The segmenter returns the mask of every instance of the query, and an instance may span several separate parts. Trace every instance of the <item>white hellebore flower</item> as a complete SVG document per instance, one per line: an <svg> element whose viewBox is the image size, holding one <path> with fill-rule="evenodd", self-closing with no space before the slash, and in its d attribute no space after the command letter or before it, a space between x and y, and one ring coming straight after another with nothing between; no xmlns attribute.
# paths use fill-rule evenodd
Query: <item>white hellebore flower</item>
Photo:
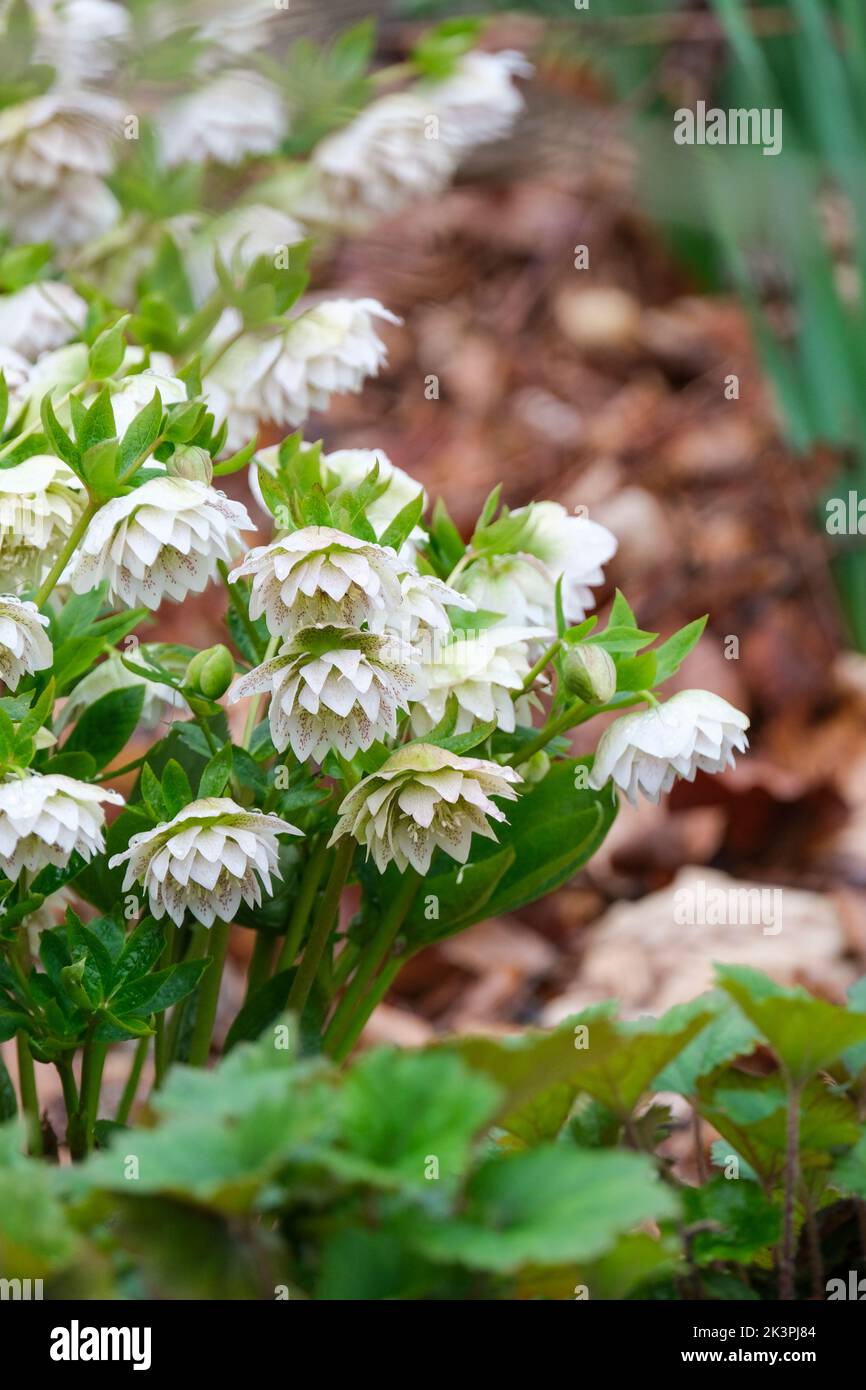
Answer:
<svg viewBox="0 0 866 1390"><path fill-rule="evenodd" d="M403 508L420 496L424 497L425 510L427 501L424 487L406 472L392 463L387 454L380 450L347 449L334 451L321 457L329 490L332 486L338 492L350 492L360 485L376 464L378 465L378 482L386 485L385 489L369 503L365 510L365 515L379 539ZM414 555L416 545L425 541L426 537L422 527L415 527L400 554L404 559Z"/></svg>
<svg viewBox="0 0 866 1390"><path fill-rule="evenodd" d="M573 623L581 622L596 602L589 586L603 583L604 577L602 566L612 558L617 548L616 538L607 528L580 515L570 515L560 503L543 500L514 510L510 516L524 518L526 525L519 543L520 550L534 556L546 565L555 582L563 575L563 604L566 618Z"/></svg>
<svg viewBox="0 0 866 1390"><path fill-rule="evenodd" d="M127 862L123 892L140 882L148 893L150 912L156 919L168 915L179 928L187 910L207 928L217 919L232 922L242 900L250 907L258 907L262 900L262 884L268 897L272 894L271 875L280 878L277 835L303 833L280 817L245 809L229 798L211 797L192 802L170 821L132 836L127 850L110 858L109 868Z"/></svg>
<svg viewBox="0 0 866 1390"><path fill-rule="evenodd" d="M502 138L509 133L525 105L522 94L514 84L514 77L531 77L534 66L519 52L507 49L496 53L473 50L459 58L451 75L440 82L425 82L416 88L418 94L432 104L440 119L442 140L450 146L465 149Z"/></svg>
<svg viewBox="0 0 866 1390"><path fill-rule="evenodd" d="M117 222L120 214L120 205L101 177L87 173L63 172L51 187L36 186L6 190L0 216L16 242L25 243L48 241L75 248L102 235Z"/></svg>
<svg viewBox="0 0 866 1390"><path fill-rule="evenodd" d="M409 701L423 697L424 685L420 670L392 638L354 629L325 626L303 629L272 659L253 669L236 683L229 697L232 704L242 697L267 692L271 695L269 714L272 741L278 752L290 745L300 762L312 758L321 763L330 748L336 748L347 759L382 739L397 736L397 710L406 709Z"/></svg>
<svg viewBox="0 0 866 1390"><path fill-rule="evenodd" d="M555 624L555 583L546 566L530 554L504 554L482 558L473 562L456 581L461 591L471 597L479 610L503 615L503 621L519 625L535 625L547 628Z"/></svg>
<svg viewBox="0 0 866 1390"><path fill-rule="evenodd" d="M402 873L410 865L421 874L427 874L435 848L440 847L459 863L467 862L473 833L495 841L496 837L486 817L505 822L506 816L490 798L494 796L511 801L518 799L512 785L523 780L514 769L481 759L458 756L434 745L415 743L399 748L377 772L367 777L348 793L340 808L341 815L331 838L330 844L349 833L371 854L381 874L392 860Z"/></svg>
<svg viewBox="0 0 866 1390"><path fill-rule="evenodd" d="M224 72L200 89L168 106L159 117L158 125L165 162L169 168L188 162L205 162L212 160L225 165L236 165L250 155L271 153L276 149L286 130L286 115L279 89L257 74L238 70Z"/></svg>
<svg viewBox="0 0 866 1390"><path fill-rule="evenodd" d="M53 659L52 645L44 630L48 625L48 618L41 614L34 603L23 601L13 595L2 595L0 599L0 676L10 691L14 691L23 675L30 675L50 667Z"/></svg>
<svg viewBox="0 0 866 1390"><path fill-rule="evenodd" d="M692 782L698 770L714 773L734 765L734 750L742 752L749 746L746 734L750 722L747 716L716 694L701 690L686 690L675 695L662 705L620 717L609 726L600 739L589 781L597 791L611 778L634 805L639 791L651 802L658 803L661 794L669 791L678 777Z"/></svg>
<svg viewBox="0 0 866 1390"><path fill-rule="evenodd" d="M340 299L322 302L298 317L277 337L261 343L247 338L229 349L203 384L206 397L216 388L213 410L218 413L220 396L225 397L226 413L234 430L229 439L248 437L261 422L298 427L314 411L327 409L332 394L360 392L367 377L377 375L387 358L387 352L372 323L376 317L396 324L402 322L374 299Z"/></svg>
<svg viewBox="0 0 866 1390"><path fill-rule="evenodd" d="M457 702L456 733L468 732L477 724L495 720L498 728L506 732L513 732L518 721L531 723L531 708L537 704L535 697L529 695L514 699L514 693L520 690L531 668L527 643L548 639L553 634L534 628L517 628L498 624L477 633L455 633L453 640L440 646L433 660L424 665L424 676L430 689L424 702L412 707L412 730L422 737L444 718L449 695L453 694Z"/></svg>
<svg viewBox="0 0 866 1390"><path fill-rule="evenodd" d="M110 789L85 783L60 774L43 775L29 773L22 778L9 778L0 785L0 867L10 880L17 880L23 869L34 875L47 866L64 867L75 852L88 862L104 848L104 813L100 802L123 805L123 797Z"/></svg>
<svg viewBox="0 0 866 1390"><path fill-rule="evenodd" d="M394 552L327 526L309 526L293 532L263 547L254 548L229 577L232 583L242 577L253 576L249 612L254 620L264 615L270 634L287 637L303 627L329 623L360 628L365 622L373 631L397 620L402 599Z"/></svg>
<svg viewBox="0 0 866 1390"><path fill-rule="evenodd" d="M475 611L475 603L464 594L458 592L436 577L409 571L401 578L402 608L401 636L411 642L424 632L451 633L451 621L445 607L452 606L469 611Z"/></svg>
<svg viewBox="0 0 866 1390"><path fill-rule="evenodd" d="M24 102L5 107L0 113L0 177L7 189L54 189L66 175L106 176L114 166L114 143L120 134L123 110L115 99L103 93L63 86Z"/></svg>
<svg viewBox="0 0 866 1390"><path fill-rule="evenodd" d="M179 603L191 592L199 594L216 574L218 559L228 563L244 548L239 531L256 529L242 504L229 500L224 494L200 481L176 477L153 478L125 496L113 498L96 513L72 562L68 580L76 594L87 592L108 578L110 595L119 597L129 608L142 604L154 611L166 595Z"/></svg>
<svg viewBox="0 0 866 1390"><path fill-rule="evenodd" d="M52 455L35 455L21 463L9 468L0 468L0 586L16 590L36 586L51 567L80 517L85 505L84 493L80 481L68 466Z"/></svg>
<svg viewBox="0 0 866 1390"><path fill-rule="evenodd" d="M349 125L318 143L311 157L312 178L308 198L301 196L299 211L310 220L361 230L377 218L394 216L410 203L436 196L449 184L458 160L449 142L439 138L434 100L409 92L388 95L366 107Z"/></svg>
<svg viewBox="0 0 866 1390"><path fill-rule="evenodd" d="M158 390L164 407L188 400L187 386L178 378L160 373L149 368L139 373L134 373L122 379L112 394L111 401L117 436L121 438L140 411L152 401L155 394Z"/></svg>
<svg viewBox="0 0 866 1390"><path fill-rule="evenodd" d="M87 314L87 304L70 286L60 281L33 282L12 294L0 298L0 342L33 360L42 352L60 347L79 335Z"/></svg>
<svg viewBox="0 0 866 1390"><path fill-rule="evenodd" d="M5 379L9 396L9 410L8 421L10 425L28 401L32 367L30 362L19 352L12 348L0 343L0 367Z"/></svg>
<svg viewBox="0 0 866 1390"><path fill-rule="evenodd" d="M107 76L113 71L122 45L131 36L132 19L123 5L110 0L38 0L33 4L31 0L31 8L35 9L38 29L37 51L40 58L63 71L65 81L72 75L91 81Z"/></svg>

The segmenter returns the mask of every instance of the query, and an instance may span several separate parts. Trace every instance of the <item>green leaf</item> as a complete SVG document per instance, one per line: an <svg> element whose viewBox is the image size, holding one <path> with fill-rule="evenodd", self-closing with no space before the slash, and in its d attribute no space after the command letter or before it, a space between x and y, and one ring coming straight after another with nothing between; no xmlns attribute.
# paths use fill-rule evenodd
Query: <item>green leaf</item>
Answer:
<svg viewBox="0 0 866 1390"><path fill-rule="evenodd" d="M0 432L4 429L8 413L9 401L9 394L4 371L0 371Z"/></svg>
<svg viewBox="0 0 866 1390"><path fill-rule="evenodd" d="M210 759L203 771L197 794L197 798L220 797L232 773L233 759L232 745L228 742Z"/></svg>
<svg viewBox="0 0 866 1390"><path fill-rule="evenodd" d="M223 1055L227 1055L238 1043L257 1040L263 1033L284 1011L295 972L294 968L278 972L246 1002L236 1017L225 1040Z"/></svg>
<svg viewBox="0 0 866 1390"><path fill-rule="evenodd" d="M657 648L655 653L658 663L655 679L655 684L660 684L677 672L684 659L698 642L704 631L707 621L706 615L679 630Z"/></svg>
<svg viewBox="0 0 866 1390"><path fill-rule="evenodd" d="M91 380L97 381L112 377L122 363L126 348L124 333L130 315L124 315L114 324L99 334L89 351L88 360L88 375Z"/></svg>
<svg viewBox="0 0 866 1390"><path fill-rule="evenodd" d="M659 1181L653 1160L643 1155L612 1151L579 1152L564 1145L551 1145L513 1155L488 1159L470 1179L459 1215L445 1224L418 1216L413 1223L413 1242L429 1257L505 1274L532 1264L555 1264L595 1258L611 1249L619 1235L644 1221L676 1216L679 1205L673 1193Z"/></svg>
<svg viewBox="0 0 866 1390"><path fill-rule="evenodd" d="M159 960L165 945L165 924L147 916L136 928L126 942L114 969L111 990L115 991L128 980L136 980L147 974Z"/></svg>
<svg viewBox="0 0 866 1390"><path fill-rule="evenodd" d="M695 1002L712 1011L713 1016L706 1026L655 1079L655 1088L661 1091L673 1091L685 1096L694 1095L697 1081L723 1064L752 1052L760 1039L759 1031L736 1007L732 1007L727 997L719 990L700 996Z"/></svg>
<svg viewBox="0 0 866 1390"><path fill-rule="evenodd" d="M191 786L187 774L181 765L174 759L169 759L165 766L162 776L162 791L165 810L169 819L173 819L181 810L192 802L194 798Z"/></svg>
<svg viewBox="0 0 866 1390"><path fill-rule="evenodd" d="M163 407L159 391L155 390L153 398L135 416L125 432L120 445L120 463L122 472L128 471L136 460L145 458L160 437L159 432L163 414Z"/></svg>
<svg viewBox="0 0 866 1390"><path fill-rule="evenodd" d="M76 428L77 442L82 453L104 440L116 438L116 429L109 388L104 385Z"/></svg>
<svg viewBox="0 0 866 1390"><path fill-rule="evenodd" d="M50 394L46 394L41 401L40 411L41 419L45 433L55 453L72 468L77 471L80 459L81 451L60 424L56 417L52 404Z"/></svg>
<svg viewBox="0 0 866 1390"><path fill-rule="evenodd" d="M745 1015L762 1034L795 1084L800 1084L840 1059L847 1049L866 1041L866 1013L855 1013L812 996L802 989L784 989L759 971L743 966L716 966L719 983L735 1000Z"/></svg>
<svg viewBox="0 0 866 1390"><path fill-rule="evenodd" d="M147 809L157 823L163 823L171 819L165 801L160 781L156 776L149 763L145 762L141 770L139 788L142 799Z"/></svg>
<svg viewBox="0 0 866 1390"><path fill-rule="evenodd" d="M94 759L98 768L103 768L122 750L134 732L140 720L145 694L145 686L134 686L111 691L83 711L64 746L65 752L82 751L89 753Z"/></svg>
<svg viewBox="0 0 866 1390"><path fill-rule="evenodd" d="M686 1221L689 1226L712 1223L716 1230L698 1230L691 1240L692 1259L699 1264L709 1264L715 1261L732 1261L738 1263L749 1263L763 1251L770 1250L776 1245L781 1233L781 1210L771 1204L757 1183L741 1178L735 1182L719 1174L709 1184L697 1188L684 1186L682 1190Z"/></svg>
<svg viewBox="0 0 866 1390"><path fill-rule="evenodd" d="M112 1013L125 1023L129 1015L142 1016L161 1012L192 993L204 973L212 964L209 958L183 962L160 971L127 981L111 999Z"/></svg>
<svg viewBox="0 0 866 1390"><path fill-rule="evenodd" d="M393 519L379 538L379 542L382 546L391 547L398 553L412 532L419 523L423 515L425 498L423 492L404 505Z"/></svg>

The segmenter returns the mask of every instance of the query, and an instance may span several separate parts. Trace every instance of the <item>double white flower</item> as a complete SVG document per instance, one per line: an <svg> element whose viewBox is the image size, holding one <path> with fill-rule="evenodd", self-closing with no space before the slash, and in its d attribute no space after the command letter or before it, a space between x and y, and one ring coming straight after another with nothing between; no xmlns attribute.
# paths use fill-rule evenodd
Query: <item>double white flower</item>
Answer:
<svg viewBox="0 0 866 1390"><path fill-rule="evenodd" d="M167 915L180 927L187 910L207 928L218 918L231 923L242 901L252 908L261 905L263 889L272 895L271 874L280 879L277 835L302 833L283 818L243 808L229 798L204 798L190 803L173 820L132 836L127 850L110 858L109 867L127 864L123 885L124 892L139 882L148 894L150 912L156 919Z"/></svg>
<svg viewBox="0 0 866 1390"><path fill-rule="evenodd" d="M154 611L166 595L179 603L191 592L200 593L216 573L218 560L228 563L243 549L240 530L256 530L243 505L201 482L177 477L154 478L126 495L113 498L97 512L84 537L68 577L74 592L84 593L108 579L111 596L118 596L129 608L141 604Z"/></svg>
<svg viewBox="0 0 866 1390"><path fill-rule="evenodd" d="M675 695L662 705L626 715L614 721L601 737L590 776L590 785L599 790L611 779L622 789L631 803L636 804L638 791L653 803L670 790L678 777L692 782L698 770L714 773L735 765L734 751L744 752L748 746L746 734L750 722L747 716L717 695L703 690L686 690Z"/></svg>
<svg viewBox="0 0 866 1390"><path fill-rule="evenodd" d="M278 752L290 745L299 762L311 758L321 762L332 747L348 758L397 732L397 712L425 694L422 674L411 653L392 638L347 627L324 627L303 628L270 660L253 669L236 683L230 694L230 703L251 694L270 693L269 719L272 740Z"/></svg>
<svg viewBox="0 0 866 1390"><path fill-rule="evenodd" d="M302 424L313 411L327 409L332 394L360 392L367 377L377 375L387 358L387 351L374 326L374 319L402 322L374 299L336 299L322 302L291 321L280 335L263 342L247 338L227 350L213 371L204 380L204 392L215 414L229 419L229 447L246 441L262 422L294 427Z"/></svg>
<svg viewBox="0 0 866 1390"><path fill-rule="evenodd" d="M512 518L523 518L525 525L520 541L520 550L544 563L555 585L559 578L563 579L562 597L566 618L573 623L581 622L595 602L591 587L603 583L604 577L602 566L612 558L617 548L616 538L608 529L584 516L569 514L561 504L551 501L541 501L513 510Z"/></svg>
<svg viewBox="0 0 866 1390"><path fill-rule="evenodd" d="M434 851L438 846L460 863L467 862L473 833L495 841L496 837L486 817L505 822L506 816L490 798L517 799L512 785L522 779L514 770L486 760L458 756L434 745L414 743L397 750L379 770L359 783L344 799L330 844L350 833L373 858L381 874L393 860L402 873L410 865L423 875L428 872Z"/></svg>
<svg viewBox="0 0 866 1390"><path fill-rule="evenodd" d="M531 668L527 643L552 635L538 629L512 627L500 624L477 633L455 634L453 640L441 645L432 660L424 664L424 678L429 688L423 703L413 707L412 730L420 737L429 732L444 716L449 697L454 695L457 705L456 733L467 732L480 723L495 720L498 728L506 732L514 732L517 721L531 723L531 711L536 701L532 695L514 697L522 688Z"/></svg>
<svg viewBox="0 0 866 1390"><path fill-rule="evenodd" d="M50 668L53 658L52 645L44 629L48 626L49 619L41 614L34 603L23 601L12 595L0 596L0 676L10 691L14 691L23 675L33 675L36 671Z"/></svg>
<svg viewBox="0 0 866 1390"><path fill-rule="evenodd" d="M50 455L36 455L21 463L0 471L0 586L17 591L37 585L51 567L84 510L84 493L80 481L70 468L59 459Z"/></svg>
<svg viewBox="0 0 866 1390"><path fill-rule="evenodd" d="M311 526L295 531L267 546L255 548L229 576L231 582L252 575L250 615L254 620L264 615L270 633L288 638L300 628L318 624L338 624L359 628L364 624L376 632L397 619L402 594L394 552L327 526Z"/></svg>
<svg viewBox="0 0 866 1390"><path fill-rule="evenodd" d="M45 281L30 284L12 294L0 298L0 342L32 360L45 351L57 348L78 336L86 318L87 305L72 287L61 281Z"/></svg>
<svg viewBox="0 0 866 1390"><path fill-rule="evenodd" d="M286 130L286 117L279 89L256 73L238 69L222 73L202 88L168 106L159 117L158 126L164 161L169 168L187 162L206 162L212 160L227 166L236 165L249 156L273 153Z"/></svg>
<svg viewBox="0 0 866 1390"><path fill-rule="evenodd" d="M0 785L0 869L14 882L25 869L33 876L48 865L64 867L75 852L88 861L104 849L104 814L101 803L123 805L123 799L118 793L103 787L90 785L60 774L43 775L28 773L22 778L10 778Z"/></svg>

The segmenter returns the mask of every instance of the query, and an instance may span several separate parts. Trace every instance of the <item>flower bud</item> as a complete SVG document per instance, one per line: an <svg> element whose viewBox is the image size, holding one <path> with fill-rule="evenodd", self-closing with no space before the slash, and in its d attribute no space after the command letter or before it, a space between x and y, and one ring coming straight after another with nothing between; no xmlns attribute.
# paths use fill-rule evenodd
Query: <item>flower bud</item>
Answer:
<svg viewBox="0 0 866 1390"><path fill-rule="evenodd" d="M525 781L532 784L536 784L542 781L550 769L550 757L544 750L539 750L526 762L519 766L518 771Z"/></svg>
<svg viewBox="0 0 866 1390"><path fill-rule="evenodd" d="M608 702L616 692L617 674L613 660L605 649L596 644L580 644L567 649L562 660L562 670L564 682L569 691L587 703L600 705Z"/></svg>
<svg viewBox="0 0 866 1390"><path fill-rule="evenodd" d="M168 475L211 484L213 476L213 466L211 458L206 450L198 446L182 445L177 448L167 461L166 466Z"/></svg>
<svg viewBox="0 0 866 1390"><path fill-rule="evenodd" d="M191 661L187 669L184 683L186 687L199 693L209 699L215 700L225 693L234 678L235 672L234 660L228 649L222 644L218 644L197 654Z"/></svg>

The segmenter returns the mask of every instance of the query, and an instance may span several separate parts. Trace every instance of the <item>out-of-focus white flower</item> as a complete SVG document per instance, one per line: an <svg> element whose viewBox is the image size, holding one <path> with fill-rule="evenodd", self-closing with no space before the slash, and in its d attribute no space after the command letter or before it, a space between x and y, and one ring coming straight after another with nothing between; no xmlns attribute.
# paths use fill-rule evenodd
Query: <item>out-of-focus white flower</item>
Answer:
<svg viewBox="0 0 866 1390"><path fill-rule="evenodd" d="M394 552L326 526L309 526L293 532L265 546L252 549L242 563L229 574L230 582L252 575L252 587L249 611L254 620L264 615L270 634L288 637L301 628L327 623L360 628L365 622L371 630L380 630L400 617L401 591Z"/></svg>
<svg viewBox="0 0 866 1390"><path fill-rule="evenodd" d="M298 203L299 216L313 222L334 223L345 228L361 230L380 217L394 216L410 203L435 196L448 185L456 168L457 156L451 143L441 138L436 121L436 108L431 99L412 92L390 94L366 107L349 125L319 143L311 155L311 178Z"/></svg>
<svg viewBox="0 0 866 1390"><path fill-rule="evenodd" d="M282 818L243 808L229 798L212 797L192 802L170 821L132 836L127 850L110 858L109 868L127 863L123 892L140 882L148 893L150 913L157 919L167 915L180 927L187 910L207 928L218 918L231 923L243 901L250 907L260 907L263 887L269 897L272 893L271 874L279 879L277 835L303 833Z"/></svg>
<svg viewBox="0 0 866 1390"><path fill-rule="evenodd" d="M41 932L57 927L63 921L68 907L72 905L72 894L69 888L64 886L44 900L38 909L28 915L25 922L29 947L32 956L38 956Z"/></svg>
<svg viewBox="0 0 866 1390"><path fill-rule="evenodd" d="M200 593L216 573L218 559L228 563L244 548L239 531L257 529L243 506L203 483L179 477L153 478L127 495L111 499L96 514L85 535L67 577L75 593L84 593L108 579L110 595L119 597L130 608L141 603L154 611L166 596L180 602L191 592Z"/></svg>
<svg viewBox="0 0 866 1390"><path fill-rule="evenodd" d="M219 59L221 55L243 55L267 44L272 21L289 6L271 0L247 0L239 7L235 0L193 0L192 4L179 8L173 3L168 11L174 28L195 25L207 48L202 60L204 66Z"/></svg>
<svg viewBox="0 0 866 1390"><path fill-rule="evenodd" d="M10 691L14 691L22 677L50 667L53 659L52 645L44 629L48 626L48 618L41 614L34 603L23 601L13 595L0 595L0 676Z"/></svg>
<svg viewBox="0 0 866 1390"><path fill-rule="evenodd" d="M111 172L114 161L114 143L121 130L122 109L115 99L103 93L64 87L0 110L0 177L7 188L28 189L55 189L65 174L104 176Z"/></svg>
<svg viewBox="0 0 866 1390"><path fill-rule="evenodd" d="M269 717L272 741L279 752L290 744L300 762L312 757L321 762L332 747L348 759L374 742L397 735L397 710L408 708L408 701L423 697L424 685L420 670L392 638L350 628L319 627L300 630L278 654L239 679L229 696L232 703L247 695L270 693Z"/></svg>
<svg viewBox="0 0 866 1390"><path fill-rule="evenodd" d="M566 618L573 623L581 622L595 602L590 586L604 583L602 566L612 558L617 548L616 538L606 527L583 516L570 515L560 503L542 500L514 510L510 516L525 518L525 529L520 539L519 549L541 560L547 566L555 583L563 575L562 597Z"/></svg>
<svg viewBox="0 0 866 1390"><path fill-rule="evenodd" d="M401 510L420 495L426 497L424 487L406 472L393 464L383 450L345 449L322 455L328 489L333 488L339 493L354 491L378 463L378 482L388 486L365 508L365 514L379 539ZM401 559L413 556L416 546L425 540L425 533L421 527L415 527L401 554Z"/></svg>
<svg viewBox="0 0 866 1390"><path fill-rule="evenodd" d="M456 580L459 589L473 599L478 609L503 615L503 622L510 624L550 627L555 623L555 583L545 564L529 555L509 555L505 554L482 558L472 563Z"/></svg>
<svg viewBox="0 0 866 1390"><path fill-rule="evenodd" d="M172 404L186 401L188 397L185 383L176 377L165 375L158 371L149 368L123 378L112 392L111 401L117 435L121 437L141 410L152 401L154 394L158 390L164 408Z"/></svg>
<svg viewBox="0 0 866 1390"><path fill-rule="evenodd" d="M50 569L84 510L85 496L79 479L60 459L49 455L36 455L10 468L0 468L0 587L16 591L35 586Z"/></svg>
<svg viewBox="0 0 866 1390"><path fill-rule="evenodd" d="M47 0L37 0L36 4L31 0L31 7L35 9L38 29L37 53L40 59L63 71L65 82L74 77L91 81L105 77L113 71L123 44L131 36L132 26L130 16L125 8L112 0Z"/></svg>
<svg viewBox="0 0 866 1390"><path fill-rule="evenodd" d="M452 74L441 82L423 82L415 88L419 100L427 100L440 119L440 138L449 146L461 150L502 138L509 133L525 105L522 94L513 82L516 77L530 77L533 71L533 65L520 52L505 50L495 53L473 50L458 59Z"/></svg>
<svg viewBox="0 0 866 1390"><path fill-rule="evenodd" d="M8 424L12 423L29 398L28 386L31 374L31 364L20 353L4 344L0 344L0 369L3 373L9 395L9 405Z"/></svg>
<svg viewBox="0 0 866 1390"><path fill-rule="evenodd" d="M330 844L349 833L371 854L381 874L393 860L402 873L410 865L421 874L427 874L435 848L439 847L460 863L467 862L473 833L496 841L487 817L504 822L507 816L489 799L493 796L512 801L518 797L512 786L522 780L515 770L486 760L458 756L434 745L414 743L398 749L377 772L364 779L344 798Z"/></svg>
<svg viewBox="0 0 866 1390"><path fill-rule="evenodd" d="M0 220L17 243L51 242L67 247L78 247L103 235L118 221L121 210L117 200L100 177L83 173L61 173L56 182L48 187L36 186L5 190Z"/></svg>
<svg viewBox="0 0 866 1390"><path fill-rule="evenodd" d="M53 351L43 353L29 371L26 385L20 389L19 395L26 407L25 413L20 422L22 426L34 425L39 421L41 403L44 396L50 392L58 419L67 427L71 427L71 414L67 396L74 388L88 380L88 346L81 342L75 342Z"/></svg>
<svg viewBox="0 0 866 1390"><path fill-rule="evenodd" d="M126 668L117 651L112 651L105 660L96 666L77 684L54 717L53 724L58 736L70 724L75 722L85 710L106 695L120 689L143 687L145 692L140 723L152 729L164 719L167 710L188 712L188 705L181 695L169 686L157 681L148 681ZM141 647L134 654L135 663L144 667L148 665L147 647Z"/></svg>
<svg viewBox="0 0 866 1390"><path fill-rule="evenodd" d="M78 336L86 318L87 304L69 285L59 281L44 281L30 284L12 294L0 297L0 342L31 359L44 351L57 348Z"/></svg>
<svg viewBox="0 0 866 1390"><path fill-rule="evenodd" d="M197 300L202 300L214 290L218 282L214 264L214 251L218 252L222 260L237 271L247 269L257 258L267 255L277 264L277 257L285 257L288 251L288 261L282 260L278 263L291 265L291 248L304 240L307 234L301 224L284 211L265 204L254 203L241 205L214 219L192 239L185 253L185 265ZM211 340L211 347L218 344L216 329ZM238 324L237 311L232 311L232 322Z"/></svg>
<svg viewBox="0 0 866 1390"><path fill-rule="evenodd" d="M750 722L747 716L717 695L703 690L687 690L674 695L663 705L625 715L614 721L601 736L589 780L592 787L600 790L611 778L634 805L639 791L651 802L658 803L661 794L669 791L678 777L692 782L698 769L712 774L734 765L734 750L742 752L749 746L746 731Z"/></svg>
<svg viewBox="0 0 866 1390"><path fill-rule="evenodd" d="M402 322L374 299L339 299L321 302L291 322L282 334L263 343L246 338L228 350L204 381L204 393L210 400L216 387L214 409L217 414L221 394L228 419L235 422L235 437L249 438L249 421L296 427L304 422L312 411L326 409L333 394L360 392L367 377L377 375L387 358L387 352L372 323L376 317L396 324Z"/></svg>
<svg viewBox="0 0 866 1390"><path fill-rule="evenodd" d="M400 631L407 641L415 641L425 630L429 632L451 632L451 623L446 607L451 606L470 611L476 609L473 600L458 592L436 577L418 573L410 572L403 575L401 580L402 598L401 622Z"/></svg>
<svg viewBox="0 0 866 1390"><path fill-rule="evenodd" d="M60 774L42 775L29 773L22 778L13 777L0 784L0 867L9 879L15 881L25 868L32 876L48 865L64 867L75 852L87 862L104 848L104 812L100 803L123 805L123 798L117 793L104 787L91 785Z"/></svg>
<svg viewBox="0 0 866 1390"><path fill-rule="evenodd" d="M496 625L475 634L456 632L452 641L442 644L431 661L425 662L424 673L429 692L422 703L413 706L411 717L413 731L422 737L444 718L449 695L454 694L457 704L456 733L467 732L477 724L495 720L498 728L513 733L517 721L531 723L531 710L538 702L529 694L514 701L513 693L520 690L531 668L527 643L551 638L551 633L533 628L521 628Z"/></svg>
<svg viewBox="0 0 866 1390"><path fill-rule="evenodd" d="M206 86L172 103L161 112L157 121L164 161L169 168L188 162L205 162L212 160L225 165L236 165L250 155L271 153L275 150L286 130L286 116L279 90L255 72L226 71L216 77Z"/></svg>

